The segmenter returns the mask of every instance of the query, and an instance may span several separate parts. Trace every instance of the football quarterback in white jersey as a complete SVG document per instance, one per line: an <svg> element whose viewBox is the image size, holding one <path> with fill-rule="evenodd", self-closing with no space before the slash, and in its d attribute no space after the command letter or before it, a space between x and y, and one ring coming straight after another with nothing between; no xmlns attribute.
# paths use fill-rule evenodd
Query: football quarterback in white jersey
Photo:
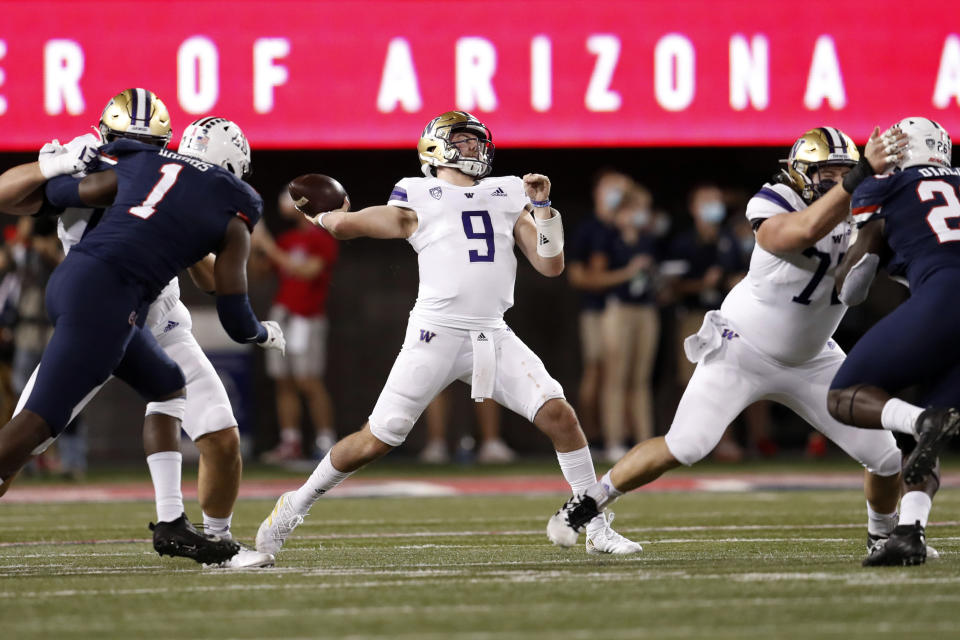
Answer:
<svg viewBox="0 0 960 640"><path fill-rule="evenodd" d="M490 399L526 417L552 439L563 474L576 495L595 483L596 477L587 442L572 407L567 403L560 385L547 372L542 362L506 325L502 314L512 306L517 262L514 249L517 245L536 270L547 276L558 276L563 270L563 235L559 212L550 206L550 180L544 175L528 174L523 177L489 177L495 148L489 129L469 113L451 110L428 122L417 146L424 177L403 179L395 186L387 205L370 207L357 212L336 211L322 213L311 219L339 239L361 237L406 239L418 254L420 285L401 351L366 425L335 445L300 489L282 495L257 533L257 550L275 554L317 499L362 466L400 446L426 406L455 379L470 384L474 400ZM587 550L592 553L636 554L641 546L612 531L609 518L599 514L587 526Z"/></svg>
<svg viewBox="0 0 960 640"><path fill-rule="evenodd" d="M237 425L226 390L214 368L194 338L190 313L181 301L178 279L173 277L150 306L145 323L166 353L180 366L186 380L187 396L185 413L181 426L200 451L200 472L198 480L198 497L203 512L205 531L229 538L233 507L238 493L242 466ZM100 146L121 137L130 138L165 147L172 135L170 120L166 107L156 95L143 88L126 89L112 98L103 110L97 133L80 136L61 148L56 144L46 144L40 158L49 155L69 156L75 148ZM68 208L58 218L58 232L65 254L82 239L87 230L96 225L103 210L91 208ZM272 556L241 547L241 551L221 565L230 568L272 566ZM213 290L212 257L190 268L191 275L204 290ZM21 411L31 394L39 365L33 372L18 402L14 415ZM80 413L97 392L99 387L73 409L71 420ZM169 466L169 461L154 462L150 456L148 460L152 475L166 474L154 466ZM159 409L150 402L145 410L148 415ZM34 213L28 210L19 211L7 206L11 213ZM86 174L81 170L72 174L78 178ZM175 482L179 491L179 471Z"/></svg>
<svg viewBox="0 0 960 640"><path fill-rule="evenodd" d="M899 496L900 453L890 433L860 430L841 424L829 415L826 404L827 390L845 355L831 338L845 310L834 293L834 271L850 240L849 207L852 191L865 177L886 169L898 158L903 136L872 134L862 158L852 140L837 128L822 127L808 131L794 143L781 173L750 200L746 212L757 237L747 276L729 292L719 311L709 312L699 332L687 338L684 350L696 369L683 395L668 434L639 443L582 497L574 496L552 517L547 531L561 544L574 540L580 525L622 494L650 482L674 466L694 464L712 451L731 421L753 402L766 399L788 406L865 467L864 487L868 510L868 546L890 534L897 522L896 509Z"/></svg>

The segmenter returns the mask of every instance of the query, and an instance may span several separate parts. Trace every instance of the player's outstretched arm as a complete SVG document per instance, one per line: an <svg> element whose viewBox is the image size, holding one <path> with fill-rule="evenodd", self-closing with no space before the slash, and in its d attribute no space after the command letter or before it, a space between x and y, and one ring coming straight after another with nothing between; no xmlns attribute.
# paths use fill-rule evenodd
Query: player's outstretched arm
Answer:
<svg viewBox="0 0 960 640"><path fill-rule="evenodd" d="M361 237L368 237L380 239L397 239L410 237L418 228L418 219L414 210L388 205L378 205L351 212L341 210L326 212L308 218L313 224L323 227L336 238L343 240Z"/></svg>
<svg viewBox="0 0 960 640"><path fill-rule="evenodd" d="M844 178L842 182L836 185L805 209L776 215L764 220L756 234L757 243L766 250L774 253L804 250L813 245L822 238L847 217L852 193L861 181L877 172L884 171L898 160L906 143L906 136L901 133L887 132L881 135L879 129L875 128L858 163Z"/></svg>
<svg viewBox="0 0 960 640"><path fill-rule="evenodd" d="M515 225L514 232L515 242L536 270L547 277L556 277L564 271L564 260L563 249L564 241L562 224L559 211L551 207L550 196L551 184L549 178L541 174L525 174L523 178L525 193L531 201L526 210L532 212L532 216L524 214L520 215Z"/></svg>
<svg viewBox="0 0 960 640"><path fill-rule="evenodd" d="M15 166L0 174L0 212L15 215L31 215L38 212L43 202L43 194L42 187L47 179L40 171L38 161Z"/></svg>

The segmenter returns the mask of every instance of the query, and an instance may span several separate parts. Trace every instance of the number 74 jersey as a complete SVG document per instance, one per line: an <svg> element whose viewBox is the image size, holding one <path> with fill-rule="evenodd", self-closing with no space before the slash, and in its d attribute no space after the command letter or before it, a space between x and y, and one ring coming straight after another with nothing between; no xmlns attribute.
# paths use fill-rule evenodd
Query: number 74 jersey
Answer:
<svg viewBox="0 0 960 640"><path fill-rule="evenodd" d="M784 363L797 364L807 361L821 352L836 329L846 310L846 306L840 303L835 291L834 273L849 244L853 227L845 220L813 246L798 251L773 254L756 245L753 251L747 276L732 289L721 306L721 313L748 341L768 355ZM781 214L805 209L808 205L789 187L782 184L766 184L748 203L746 215L751 222Z"/></svg>
<svg viewBox="0 0 960 640"><path fill-rule="evenodd" d="M485 178L468 187L457 186L433 177L402 179L394 188L388 204L413 210L418 218L418 228L407 240L418 254L419 274L419 291L412 315L437 325L459 329L481 329L505 327L503 313L512 306L517 263L514 251L514 228L528 201L520 177L509 176Z"/></svg>

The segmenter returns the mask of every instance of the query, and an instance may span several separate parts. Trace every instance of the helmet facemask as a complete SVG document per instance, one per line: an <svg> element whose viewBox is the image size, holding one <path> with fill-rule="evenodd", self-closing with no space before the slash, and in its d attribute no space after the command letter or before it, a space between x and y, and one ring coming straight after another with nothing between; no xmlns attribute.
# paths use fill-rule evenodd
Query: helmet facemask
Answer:
<svg viewBox="0 0 960 640"><path fill-rule="evenodd" d="M451 111L443 114L432 120L425 128L418 144L418 152L424 176L434 175L433 167L445 166L457 169L467 175L479 178L485 177L491 173L495 149L489 129L473 116L463 111ZM476 157L465 156L452 140L453 134L463 132L476 136Z"/></svg>
<svg viewBox="0 0 960 640"><path fill-rule="evenodd" d="M857 147L849 137L841 131L832 127L821 127L807 132L795 142L786 160L779 161L787 166L782 171L783 181L790 185L806 203L811 203L823 195L838 182L832 180L823 180L820 173L821 168L830 166L851 167L856 165L860 157Z"/></svg>

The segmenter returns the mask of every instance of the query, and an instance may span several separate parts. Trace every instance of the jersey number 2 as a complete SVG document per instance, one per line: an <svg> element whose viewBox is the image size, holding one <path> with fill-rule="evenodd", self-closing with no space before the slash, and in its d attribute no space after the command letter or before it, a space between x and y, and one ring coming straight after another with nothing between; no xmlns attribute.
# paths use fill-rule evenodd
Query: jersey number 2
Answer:
<svg viewBox="0 0 960 640"><path fill-rule="evenodd" d="M945 181L922 181L917 188L917 192L921 201L926 202L935 198L937 194L942 195L945 205L933 206L926 217L927 221L940 243L960 241L960 228L950 228L947 220L960 218L960 202L953 187Z"/></svg>
<svg viewBox="0 0 960 640"><path fill-rule="evenodd" d="M477 250L471 249L468 253L470 262L494 262L495 246L492 222L488 211L484 210L476 211L462 211L462 219L463 227L467 238L473 240L485 240L486 244L486 253L482 254ZM473 222L474 218L478 218L482 224L482 231L476 231Z"/></svg>
<svg viewBox="0 0 960 640"><path fill-rule="evenodd" d="M129 213L141 218L146 219L153 215L156 209L156 205L163 199L169 190L176 182L183 165L175 163L167 163L160 167L161 177L141 204L130 208Z"/></svg>

